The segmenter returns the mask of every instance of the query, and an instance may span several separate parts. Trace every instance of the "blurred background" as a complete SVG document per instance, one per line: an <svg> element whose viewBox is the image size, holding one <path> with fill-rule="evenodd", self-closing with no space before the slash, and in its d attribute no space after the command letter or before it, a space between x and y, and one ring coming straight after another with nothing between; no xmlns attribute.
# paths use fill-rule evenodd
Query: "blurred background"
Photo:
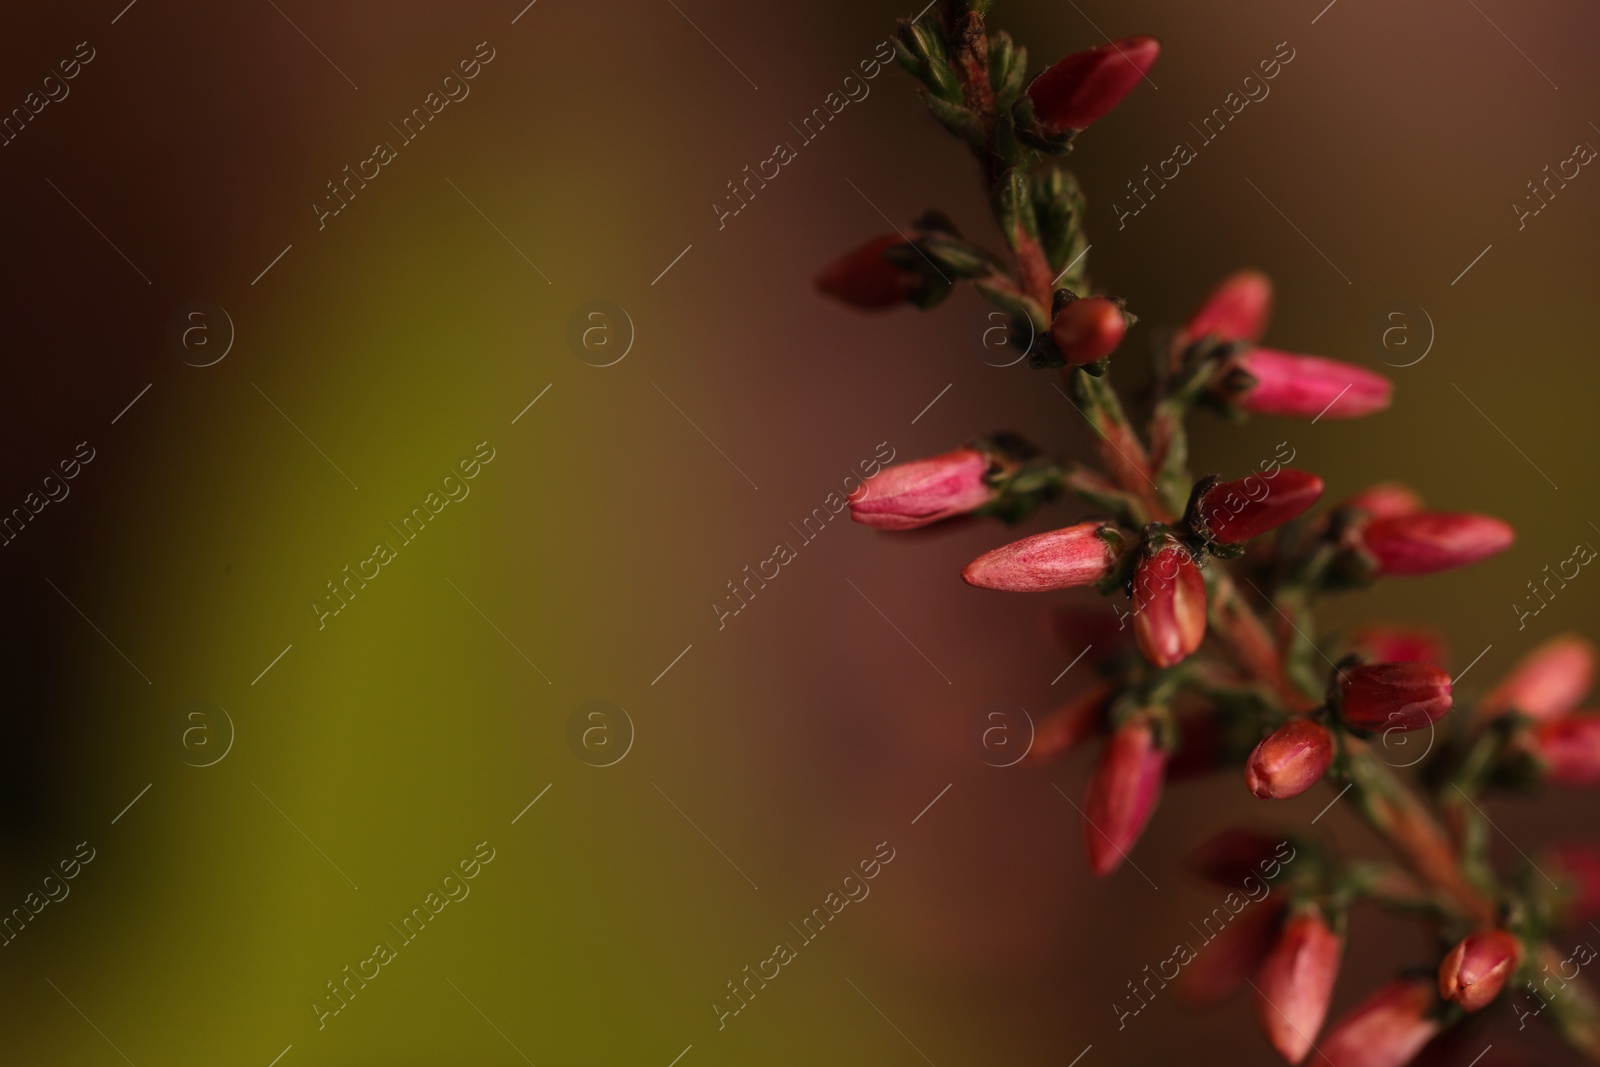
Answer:
<svg viewBox="0 0 1600 1067"><path fill-rule="evenodd" d="M0 737L0 911L38 911L0 947L9 1062L78 1064L979 1063L1275 1063L1242 997L1202 1014L1165 995L1119 1030L1114 1001L1219 901L1182 872L1180 856L1221 823L1264 816L1233 776L1171 788L1134 860L1105 883L1086 875L1077 814L1087 757L1041 771L990 767L971 732L996 700L1042 713L1073 689L1070 656L1040 625L1045 603L966 588L959 566L1011 535L985 523L900 539L836 520L802 545L793 528L882 448L911 459L1005 427L1072 455L1087 451L1076 416L1041 374L991 365L985 305L962 294L934 312L862 316L819 300L808 279L836 253L936 205L995 244L966 152L934 124L892 63L810 143L793 130L912 13L877 1L788 7L708 0L216 5L116 1L12 7L0 45L8 385L0 399L0 510L13 515L0 565L10 616ZM1479 691L1534 644L1569 628L1596 634L1597 579L1581 578L1519 629L1527 584L1600 533L1593 459L1595 234L1600 178L1584 172L1519 228L1529 182L1599 137L1592 10L1499 0L1017 3L994 10L1038 65L1112 37L1152 32L1165 44L1150 83L1080 139L1071 161L1089 193L1092 275L1152 324L1177 322L1224 271L1255 265L1279 285L1270 344L1392 369L1395 405L1364 422L1196 423L1197 469L1243 473L1287 440L1337 499L1378 479L1406 480L1438 506L1494 512L1517 526L1515 549L1471 571L1395 583L1331 605L1329 626L1382 617L1442 626ZM1120 219L1114 203L1282 45L1294 54L1277 79L1136 216ZM1433 949L1416 929L1359 912L1334 1011ZM1592 794L1497 804L1501 859L1593 829ZM1294 832L1377 848L1320 787L1268 813ZM1467 1064L1486 1041L1546 1063L1565 1055L1497 1006L1482 1039L1438 1060ZM874 854L894 857L813 943L794 928ZM720 629L713 604L785 540L798 557ZM733 217L729 186L783 141L798 155ZM787 940L798 956L741 1008L730 988ZM93 855L46 905L43 879L74 856ZM412 942L397 928L419 906L431 919ZM1025 534L1076 516L1036 515Z"/></svg>

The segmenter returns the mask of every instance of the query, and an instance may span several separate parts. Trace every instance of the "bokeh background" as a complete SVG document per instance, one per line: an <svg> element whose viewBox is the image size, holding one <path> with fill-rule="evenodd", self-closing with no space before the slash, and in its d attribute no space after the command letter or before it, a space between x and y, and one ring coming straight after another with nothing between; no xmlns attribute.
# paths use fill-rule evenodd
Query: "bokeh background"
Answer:
<svg viewBox="0 0 1600 1067"><path fill-rule="evenodd" d="M0 952L6 1061L61 1064L986 1063L1274 1063L1243 999L1197 1014L1167 995L1119 1031L1112 1002L1218 901L1181 873L1180 855L1220 822L1263 815L1233 778L1171 789L1131 868L1100 884L1086 876L1076 813L1084 757L1043 772L988 767L970 739L974 716L993 700L1044 711L1074 683L1032 600L981 594L957 580L959 565L1007 535L981 523L904 539L835 521L721 630L711 605L884 442L908 459L1005 426L1069 453L1085 448L1073 414L1042 375L990 366L984 305L960 296L935 312L862 317L818 300L808 278L839 250L937 204L992 241L970 164L892 65L737 216L719 228L715 204L910 13L880 2L758 6L721 0L237 5L104 0L7 10L0 108L21 107L62 59L94 57L0 149L7 268L0 506L9 512L85 441L94 458L0 553L8 613L0 739L0 911L20 905L84 841L95 859ZM1040 63L1118 35L1157 33L1166 48L1149 84L1082 138L1072 160L1089 193L1093 276L1152 323L1175 322L1223 271L1253 264L1279 283L1273 344L1393 368L1395 406L1365 422L1199 424L1198 469L1248 470L1287 439L1337 498L1380 478L1410 481L1439 506L1491 511L1518 527L1517 547L1473 571L1388 585L1331 607L1331 626L1376 616L1442 625L1479 689L1539 639L1594 625L1600 579L1583 576L1519 630L1525 584L1595 537L1595 177L1585 171L1521 229L1511 204L1580 142L1600 145L1592 9L1504 0L1017 3L994 12ZM1255 103L1121 230L1111 202L1285 41L1296 57ZM724 1028L711 1004L884 841L895 856L857 901ZM494 460L324 628L310 606L483 441ZM313 1003L483 841L495 859L322 1029ZM320 221L313 205L474 51L494 58L337 216ZM1502 858L1593 829L1594 797L1566 792L1495 807ZM1335 1011L1431 948L1414 930L1359 912ZM568 727L594 699L626 709L633 745L608 768L580 760ZM1270 812L1296 831L1373 846L1321 788ZM575 313L599 299L625 359L599 368L567 343ZM1485 1031L1503 1052L1519 1042L1508 1010ZM1528 1063L1564 1055L1534 1036Z"/></svg>

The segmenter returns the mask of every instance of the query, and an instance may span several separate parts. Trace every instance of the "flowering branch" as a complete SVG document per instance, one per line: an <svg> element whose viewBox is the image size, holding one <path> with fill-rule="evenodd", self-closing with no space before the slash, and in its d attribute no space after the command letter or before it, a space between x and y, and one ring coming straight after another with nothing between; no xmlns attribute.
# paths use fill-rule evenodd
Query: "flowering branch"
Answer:
<svg viewBox="0 0 1600 1067"><path fill-rule="evenodd" d="M1125 602L1114 632L1094 637L1100 678L1040 723L1026 765L1042 765L1105 738L1084 800L1084 835L1091 869L1110 875L1135 845L1158 803L1165 778L1204 769L1242 768L1246 788L1264 800L1288 799L1324 780L1341 784L1409 869L1325 854L1302 843L1307 858L1283 876L1289 903L1231 960L1257 965L1258 1016L1268 1040L1291 1064L1305 1057L1322 1028L1344 951L1346 912L1364 900L1426 922L1439 938L1433 979L1405 975L1377 991L1332 1027L1316 1047L1331 1064L1400 1067L1441 1031L1497 999L1521 996L1520 982L1570 1042L1600 1061L1600 1005L1572 973L1550 988L1556 930L1600 912L1600 849L1573 847L1545 859L1538 878L1500 875L1487 860L1487 819L1479 804L1491 791L1543 784L1600 784L1600 714L1574 712L1595 679L1596 650L1569 636L1531 654L1470 714L1457 709L1440 647L1429 634L1394 627L1370 627L1349 636L1338 664L1321 664L1314 605L1324 595L1477 562L1505 549L1514 533L1500 520L1472 514L1428 511L1410 489L1377 486L1313 517L1324 485L1280 456L1243 479L1196 478L1188 469L1187 420L1197 407L1238 419L1249 415L1355 419L1390 403L1388 379L1355 365L1260 347L1270 314L1272 283L1251 270L1225 278L1182 326L1156 348L1154 401L1142 430L1112 384L1111 360L1136 320L1121 297L1090 292L1083 194L1062 162L1080 134L1137 87L1161 51L1152 37L1128 38L1064 58L1030 80L1025 50L984 20L991 0L940 0L935 14L901 22L894 42L934 118L969 146L1009 256L977 245L937 210L917 218L908 239L895 233L873 239L828 266L817 288L842 302L872 312L908 303L932 309L962 280L1013 319L1012 340L1035 370L1059 370L1059 385L1094 432L1098 467L1046 458L1010 432L979 439L942 455L885 468L850 503L855 521L892 531L983 513L1012 523L1066 493L1088 503L1100 516L999 546L973 560L961 576L970 586L1029 594L1089 586ZM1212 865L1252 867L1272 847L1228 830L1204 848ZM1410 739L1428 736L1423 757L1392 761ZM1455 708L1454 735L1432 744L1436 723ZM1110 631L1104 613L1072 622Z"/></svg>

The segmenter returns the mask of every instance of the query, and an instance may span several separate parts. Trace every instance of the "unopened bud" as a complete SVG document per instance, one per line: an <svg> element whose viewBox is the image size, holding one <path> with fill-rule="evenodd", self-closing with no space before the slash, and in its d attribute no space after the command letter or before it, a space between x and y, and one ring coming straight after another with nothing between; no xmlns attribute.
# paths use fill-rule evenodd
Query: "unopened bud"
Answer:
<svg viewBox="0 0 1600 1067"><path fill-rule="evenodd" d="M1092 364L1117 349L1126 331L1127 321L1120 306L1110 298L1096 296L1072 300L1057 314L1051 327L1051 335L1057 351L1069 364Z"/></svg>
<svg viewBox="0 0 1600 1067"><path fill-rule="evenodd" d="M1341 694L1340 716L1351 726L1367 731L1414 730L1428 726L1443 716L1452 707L1451 678L1441 669L1429 663L1409 662L1360 665L1346 669L1341 673L1339 683Z"/></svg>
<svg viewBox="0 0 1600 1067"><path fill-rule="evenodd" d="M1568 714L1556 720L1539 724L1533 731L1531 740L1537 756L1545 768L1545 780L1555 784L1577 786L1600 785L1600 713Z"/></svg>
<svg viewBox="0 0 1600 1067"><path fill-rule="evenodd" d="M1107 578L1117 562L1117 551L1102 533L1104 524L1096 522L1087 522L1024 538L981 555L962 570L962 577L970 585L992 589L1020 592L1042 592L1092 584Z"/></svg>
<svg viewBox="0 0 1600 1067"><path fill-rule="evenodd" d="M1351 649L1369 662L1404 662L1419 661L1438 664L1446 661L1448 650L1443 636L1432 629L1381 624L1373 624L1357 628L1350 636Z"/></svg>
<svg viewBox="0 0 1600 1067"><path fill-rule="evenodd" d="M1296 417L1342 419L1361 417L1387 407L1392 393L1392 384L1383 376L1355 365L1320 357L1292 354L1258 347L1239 357L1238 364L1254 381L1233 398L1245 410L1260 414Z"/></svg>
<svg viewBox="0 0 1600 1067"><path fill-rule="evenodd" d="M1254 475L1241 480L1213 484L1201 494L1196 503L1195 518L1203 533L1213 541L1223 544L1242 543L1278 527L1302 514L1319 499L1323 491L1323 482L1318 476L1298 469L1283 468L1270 480Z"/></svg>
<svg viewBox="0 0 1600 1067"><path fill-rule="evenodd" d="M1557 637L1537 647L1521 659L1513 669L1479 704L1479 714L1488 719L1512 710L1541 721L1552 720L1574 710L1593 686L1596 672L1596 649L1591 642L1579 636L1570 634Z"/></svg>
<svg viewBox="0 0 1600 1067"><path fill-rule="evenodd" d="M1206 632L1206 597L1203 576L1187 549L1175 543L1169 543L1139 560L1133 578L1134 628L1137 644L1147 660L1158 667L1170 667L1184 660L1200 646Z"/></svg>
<svg viewBox="0 0 1600 1067"><path fill-rule="evenodd" d="M1438 974L1440 996L1459 1004L1465 1011L1472 1012L1487 1006L1500 992L1517 967L1521 956L1521 945L1518 939L1506 931L1495 929L1472 934L1457 944L1442 962Z"/></svg>
<svg viewBox="0 0 1600 1067"><path fill-rule="evenodd" d="M1515 534L1509 525L1493 517L1467 513L1417 512L1372 520L1359 531L1359 539L1364 551L1376 561L1379 574L1386 576L1422 575L1469 565L1505 550L1512 544Z"/></svg>
<svg viewBox="0 0 1600 1067"><path fill-rule="evenodd" d="M905 530L924 526L943 519L972 512L990 503L997 494L984 477L990 461L983 453L971 448L962 448L941 455L887 467L868 479L848 503L854 521L885 530Z"/></svg>
<svg viewBox="0 0 1600 1067"><path fill-rule="evenodd" d="M1167 753L1157 744L1152 722L1138 717L1120 726L1109 738L1089 782L1084 805L1084 833L1090 868L1096 875L1105 876L1117 868L1138 839L1159 799Z"/></svg>
<svg viewBox="0 0 1600 1067"><path fill-rule="evenodd" d="M1112 110L1139 82L1154 63L1160 51L1159 42L1153 37L1139 36L1114 41L1100 47L1067 56L1038 76L1027 88L1037 120L1046 130L1056 133L1085 128Z"/></svg>
<svg viewBox="0 0 1600 1067"><path fill-rule="evenodd" d="M813 283L820 291L856 308L864 310L884 310L905 302L921 281L916 274L885 258L884 251L906 242L899 234L885 234L872 239L835 260L816 275Z"/></svg>
<svg viewBox="0 0 1600 1067"><path fill-rule="evenodd" d="M1291 1064L1299 1063L1307 1054L1327 1015L1342 952L1342 942L1318 911L1312 910L1291 915L1258 975L1256 1006L1257 1020L1269 1042Z"/></svg>
<svg viewBox="0 0 1600 1067"><path fill-rule="evenodd" d="M1259 271L1245 270L1234 273L1223 280L1196 310L1184 328L1182 338L1185 343L1211 336L1225 342L1243 341L1253 343L1259 340L1266 328L1272 306L1272 285L1269 278Z"/></svg>
<svg viewBox="0 0 1600 1067"><path fill-rule="evenodd" d="M1344 506L1361 510L1373 519L1409 514L1423 510L1423 499L1417 492L1400 483L1389 482L1375 485L1354 495L1345 502Z"/></svg>
<svg viewBox="0 0 1600 1067"><path fill-rule="evenodd" d="M1334 757L1333 736L1326 727L1309 719L1297 719L1284 724L1260 742L1247 761L1245 777L1247 786L1256 797L1264 799L1286 799L1299 795L1320 780Z"/></svg>
<svg viewBox="0 0 1600 1067"><path fill-rule="evenodd" d="M1412 978L1395 980L1379 989L1340 1019L1319 1046L1319 1052L1333 1067L1404 1067L1438 1032L1441 1024L1429 1015L1435 1005L1433 982Z"/></svg>

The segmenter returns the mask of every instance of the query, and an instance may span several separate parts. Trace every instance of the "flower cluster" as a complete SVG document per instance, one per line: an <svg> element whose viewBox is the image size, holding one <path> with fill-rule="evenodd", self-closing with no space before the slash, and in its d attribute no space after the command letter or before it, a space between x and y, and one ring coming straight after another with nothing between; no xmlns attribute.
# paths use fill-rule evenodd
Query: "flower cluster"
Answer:
<svg viewBox="0 0 1600 1067"><path fill-rule="evenodd" d="M1390 579L1465 568L1509 548L1515 533L1493 516L1429 509L1412 489L1386 482L1319 510L1325 486L1315 473L1274 464L1272 474L1227 480L1188 471L1187 422L1197 408L1227 416L1352 419L1387 409L1393 388L1383 375L1344 361L1264 347L1274 292L1265 274L1245 270L1221 280L1179 328L1151 336L1155 394L1141 426L1108 377L1137 320L1123 297L1093 291L1087 274L1082 192L1059 158L1142 82L1161 49L1154 37L1130 37L1064 58L1029 80L1025 50L985 25L988 0L940 0L936 14L899 24L896 57L919 81L930 113L974 152L1008 256L971 242L944 213L926 211L906 233L876 237L825 268L815 279L820 291L860 310L935 306L961 281L1014 318L1030 368L1056 373L1097 436L1097 463L1053 458L1009 432L881 471L850 504L854 520L894 532L978 514L1015 522L1068 493L1093 509L1079 521L998 545L969 562L960 577L978 589L1039 594L1084 587L1126 603L1132 639L1105 630L1106 612L1066 607L1057 615L1065 631L1096 629L1093 682L1039 723L1025 766L1045 765L1100 739L1081 812L1089 867L1108 876L1134 851L1169 779L1231 769L1256 798L1282 801L1329 781L1404 858L1404 865L1348 857L1299 841L1301 860L1281 877L1282 903L1228 929L1234 944L1206 969L1207 997L1252 978L1262 1032L1288 1063L1304 1061L1313 1047L1333 1066L1400 1067L1436 1035L1535 973L1559 927L1600 911L1600 850L1571 845L1544 860L1562 878L1501 875L1489 865L1482 799L1494 789L1600 784L1600 714L1575 710L1595 680L1594 646L1566 636L1532 653L1472 709L1458 709L1441 639L1415 627L1367 625L1338 640L1343 659L1325 662L1312 609L1320 598ZM1366 903L1425 920L1437 938L1437 955L1382 987L1323 1032L1344 952L1349 911ZM1576 1046L1600 1058L1600 1004L1574 980L1552 1004L1556 1027ZM1230 829L1202 849L1207 869L1249 869L1266 839ZM1384 759L1420 731L1419 759Z"/></svg>

